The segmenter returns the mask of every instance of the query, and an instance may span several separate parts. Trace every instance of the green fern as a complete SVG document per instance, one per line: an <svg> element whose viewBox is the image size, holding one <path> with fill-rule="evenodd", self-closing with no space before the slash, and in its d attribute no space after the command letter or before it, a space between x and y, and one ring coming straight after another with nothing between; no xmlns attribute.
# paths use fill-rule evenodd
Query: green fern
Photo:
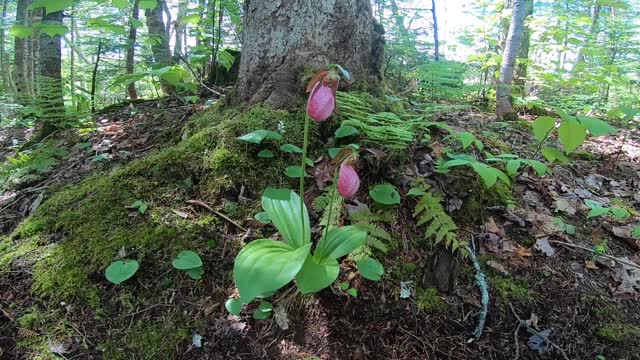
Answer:
<svg viewBox="0 0 640 360"><path fill-rule="evenodd" d="M421 186L425 192L421 197L414 211L414 218L417 218L416 226L426 226L424 237L434 245L442 243L453 251L464 248L465 243L459 240L457 234L458 228L454 221L446 212L442 204L442 198L437 195L432 191L426 191L426 186Z"/></svg>
<svg viewBox="0 0 640 360"><path fill-rule="evenodd" d="M367 231L367 240L365 245L354 251L350 257L352 260L356 261L362 258L373 255L373 250L377 250L387 254L392 244L392 235L379 224L378 223L390 222L394 219L392 214L383 212L379 213L373 213L367 208L356 211L349 216L352 224L361 227Z"/></svg>
<svg viewBox="0 0 640 360"><path fill-rule="evenodd" d="M337 187L333 184L322 194L315 199L313 205L314 210L318 213L322 213L319 223L324 228L328 227L330 228L338 226L344 205L343 198L337 194Z"/></svg>
<svg viewBox="0 0 640 360"><path fill-rule="evenodd" d="M343 126L349 125L358 129L363 136L362 142L400 151L408 147L418 135L428 134L432 126L448 130L449 126L441 122L433 122L428 120L436 113L458 108L458 106L426 106L418 113L371 112L373 105L365 98L351 93L337 92L337 98L338 106L345 119L342 123Z"/></svg>

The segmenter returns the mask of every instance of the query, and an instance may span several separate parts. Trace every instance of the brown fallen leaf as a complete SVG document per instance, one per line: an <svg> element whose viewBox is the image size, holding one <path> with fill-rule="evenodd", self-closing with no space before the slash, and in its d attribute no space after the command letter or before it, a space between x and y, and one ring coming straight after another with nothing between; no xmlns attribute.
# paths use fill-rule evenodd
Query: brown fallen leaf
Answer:
<svg viewBox="0 0 640 360"><path fill-rule="evenodd" d="M566 213L570 215L575 215L577 211L576 206L570 201L565 198L559 197L561 198L557 198L554 204L556 213L557 212L562 212Z"/></svg>
<svg viewBox="0 0 640 360"><path fill-rule="evenodd" d="M496 234L503 236L504 232L501 228L499 228L495 221L491 216L485 224L485 230L488 232Z"/></svg>
<svg viewBox="0 0 640 360"><path fill-rule="evenodd" d="M600 270L600 269L595 262L596 261L588 260L586 261L585 262L585 266L587 269L596 270Z"/></svg>

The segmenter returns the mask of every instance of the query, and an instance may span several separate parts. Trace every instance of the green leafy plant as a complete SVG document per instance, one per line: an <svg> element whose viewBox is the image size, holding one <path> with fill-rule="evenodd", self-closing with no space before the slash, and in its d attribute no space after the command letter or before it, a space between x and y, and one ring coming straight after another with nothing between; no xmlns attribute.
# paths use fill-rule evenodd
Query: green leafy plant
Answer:
<svg viewBox="0 0 640 360"><path fill-rule="evenodd" d="M339 270L338 259L363 245L366 239L366 231L356 226L346 226L329 230L318 242L313 253L311 251L311 235L309 218L305 205L300 210L300 197L291 190L268 188L262 196L262 207L283 238L284 242L268 239L261 239L253 241L244 247L237 256L234 266L233 277L239 292L241 300L245 305L254 299L268 296L295 279L299 289L304 294L319 291L330 285L336 280Z"/></svg>
<svg viewBox="0 0 640 360"><path fill-rule="evenodd" d="M533 125L533 130L534 136L539 143L536 153L540 152L548 161L552 162L563 158L558 155L559 150L552 148L541 148L546 140L551 136L555 129L557 129L558 140L563 147L565 151L569 153L575 150L585 142L588 133L593 136L600 136L617 133L617 131L614 127L602 120L594 117L586 116L572 116L561 110L557 109L556 112L560 117L559 126L557 125L558 119L552 117L544 116L537 118Z"/></svg>
<svg viewBox="0 0 640 360"><path fill-rule="evenodd" d="M620 207L616 206L610 207L605 207L600 203L594 200L588 199L583 200L587 206L590 210L587 215L588 218L599 217L609 215L617 220L623 220L627 218L631 215L627 209Z"/></svg>
<svg viewBox="0 0 640 360"><path fill-rule="evenodd" d="M378 212L374 213L368 208L364 208L350 214L349 218L352 224L359 226L367 231L367 239L365 244L353 252L350 256L350 258L356 261L372 255L374 249L386 254L392 245L392 235L377 223L391 222L393 218L389 212Z"/></svg>
<svg viewBox="0 0 640 360"><path fill-rule="evenodd" d="M531 167L535 171L538 176L542 176L550 172L550 169L543 163L537 160L523 159L518 156L514 154L502 154L495 156L489 155L486 159L487 162L496 163L504 163L507 174L512 177L515 177L518 173L521 167L526 166Z"/></svg>
<svg viewBox="0 0 640 360"><path fill-rule="evenodd" d="M105 276L110 282L118 285L132 277L139 269L139 264L136 260L128 259L113 261L105 270Z"/></svg>
<svg viewBox="0 0 640 360"><path fill-rule="evenodd" d="M553 222L557 225L559 229L567 234L572 235L576 234L576 227L573 225L565 223L563 219L559 217L553 217Z"/></svg>
<svg viewBox="0 0 640 360"><path fill-rule="evenodd" d="M452 159L437 165L437 169L439 172L446 173L451 168L459 166L467 166L473 169L481 178L488 189L496 183L498 179L509 185L510 181L509 177L502 171L477 160L469 155L463 154L448 154Z"/></svg>
<svg viewBox="0 0 640 360"><path fill-rule="evenodd" d="M348 295L355 298L356 297L358 296L358 292L357 289L353 288L351 288L349 283L345 281L346 282L340 282L339 285L340 290L344 292Z"/></svg>
<svg viewBox="0 0 640 360"><path fill-rule="evenodd" d="M448 136L454 138L460 141L463 149L464 150L468 149L471 145L475 145L476 148L481 151L484 149L484 145L480 140L475 137L475 135L467 131L462 132L457 132Z"/></svg>
<svg viewBox="0 0 640 360"><path fill-rule="evenodd" d="M388 184L379 184L374 186L369 192L369 194L374 201L380 204L385 205L396 205L400 203L400 196L396 189L393 185L386 183Z"/></svg>
<svg viewBox="0 0 640 360"><path fill-rule="evenodd" d="M177 269L185 271L189 277L195 280L201 279L204 273L203 264L201 259L199 255L193 251L185 250L180 252L176 258L172 262L172 266Z"/></svg>
<svg viewBox="0 0 640 360"><path fill-rule="evenodd" d="M135 200L128 208L137 209L140 214L143 215L145 214L148 209L148 204L140 200Z"/></svg>

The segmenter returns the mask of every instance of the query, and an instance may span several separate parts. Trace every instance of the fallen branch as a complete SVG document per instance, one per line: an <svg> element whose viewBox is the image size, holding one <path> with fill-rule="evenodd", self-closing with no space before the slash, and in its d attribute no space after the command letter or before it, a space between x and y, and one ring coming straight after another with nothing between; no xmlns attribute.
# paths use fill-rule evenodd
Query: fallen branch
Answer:
<svg viewBox="0 0 640 360"><path fill-rule="evenodd" d="M620 258L605 254L599 252L594 249L592 249L578 245L570 243L560 241L556 240L549 240L550 243L554 243L566 246L583 250L590 252L602 257L613 260L619 263L638 269L640 269L640 265Z"/></svg>
<svg viewBox="0 0 640 360"><path fill-rule="evenodd" d="M189 201L185 201L189 204L198 205L205 208L206 209L227 221L238 228L244 231L247 231L244 227L240 225L225 215L215 210L207 204L199 200L187 200Z"/></svg>
<svg viewBox="0 0 640 360"><path fill-rule="evenodd" d="M467 250L473 263L475 271L475 280L476 284L480 290L482 299L481 301L482 305L482 309L478 323L474 331L474 338L479 339L483 332L488 312L489 304L489 295L488 284L486 278L486 276L482 270L480 264L474 251L471 247L467 246Z"/></svg>

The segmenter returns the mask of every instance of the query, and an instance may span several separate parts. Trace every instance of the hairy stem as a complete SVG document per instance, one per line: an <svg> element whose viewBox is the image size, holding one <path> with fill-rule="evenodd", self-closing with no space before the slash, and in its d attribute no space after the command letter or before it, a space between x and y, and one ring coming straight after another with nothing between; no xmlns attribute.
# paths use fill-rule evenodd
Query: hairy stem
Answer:
<svg viewBox="0 0 640 360"><path fill-rule="evenodd" d="M308 114L305 114L305 121L304 125L302 157L301 164L301 171L299 184L300 206L301 220L301 224L304 224L304 179L305 171L306 159L308 144L309 120Z"/></svg>

